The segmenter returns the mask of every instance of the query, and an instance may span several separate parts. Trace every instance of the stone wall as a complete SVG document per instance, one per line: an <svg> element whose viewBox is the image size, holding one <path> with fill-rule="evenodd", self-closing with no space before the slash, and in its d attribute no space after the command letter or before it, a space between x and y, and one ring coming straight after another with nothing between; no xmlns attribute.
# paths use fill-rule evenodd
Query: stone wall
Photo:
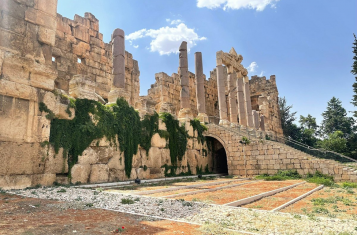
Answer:
<svg viewBox="0 0 357 235"><path fill-rule="evenodd" d="M214 125L209 125L209 128L205 135L215 138L222 143L226 151L228 166L228 173L230 174L249 177L264 174L275 174L280 170L297 170L299 174L304 175L318 171L322 172L324 174L332 175L337 182L346 181L357 182L357 171L346 167L346 166L333 160L319 159L292 148L284 144L271 141L261 140L252 140L250 144L246 146L244 146L238 142L242 139L242 136L237 133L222 127Z"/></svg>
<svg viewBox="0 0 357 235"><path fill-rule="evenodd" d="M63 17L59 14L56 15L57 25L55 44L52 49L52 55L55 61L53 63L55 67L58 71L58 75L55 81L56 88L69 92L69 83L73 76L78 74L85 75L86 79L95 83L95 92L105 99L108 99L108 94L111 88L112 80L112 47L111 42L107 43L103 43L103 35L99 31L99 21L90 13L85 13L85 18L75 15L73 20ZM129 103L134 106L139 97L140 88L139 77L140 73L137 60L133 60L132 54L125 51L125 89L130 95Z"/></svg>
<svg viewBox="0 0 357 235"><path fill-rule="evenodd" d="M155 134L152 138L151 143L152 146L148 153L139 146L138 153L133 158L132 168L130 178L125 175L124 155L114 147L109 146L109 142L104 139L100 140L97 144L97 140L92 143L90 147L87 148L79 158L78 164L73 165L71 176L73 184L77 182L86 183L112 182L138 178L143 179L161 178L165 177L163 165L171 166L170 150L167 148L167 144L165 138L160 138L159 134ZM196 139L189 139L188 142L187 150L181 161L178 161L176 174L184 173L188 171L188 164L192 173L196 175L196 165L204 170L207 164L210 170L211 169L213 160L211 156L202 156L203 152L202 149L207 149L207 146L199 144ZM187 123L186 127L190 135L193 135L193 131L191 126ZM165 124L160 124L161 129L165 129Z"/></svg>
<svg viewBox="0 0 357 235"><path fill-rule="evenodd" d="M278 98L278 91L276 83L275 75L272 75L268 81L265 77L252 76L249 82L251 95L252 106L252 110L258 111L266 117L264 122L265 126L265 130L274 132L278 135L282 135L283 133L281 126L279 111Z"/></svg>

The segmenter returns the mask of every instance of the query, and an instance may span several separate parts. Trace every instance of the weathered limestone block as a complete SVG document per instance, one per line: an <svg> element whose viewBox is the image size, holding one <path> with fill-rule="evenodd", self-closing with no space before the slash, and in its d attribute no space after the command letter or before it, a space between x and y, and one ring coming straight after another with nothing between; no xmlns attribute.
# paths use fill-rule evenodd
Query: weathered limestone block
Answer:
<svg viewBox="0 0 357 235"><path fill-rule="evenodd" d="M90 165L98 163L99 157L97 153L97 152L90 147L88 147L88 148L84 150L81 156L78 156L78 164L83 165Z"/></svg>
<svg viewBox="0 0 357 235"><path fill-rule="evenodd" d="M109 160L108 165L109 169L125 170L124 154L119 151L115 151L114 156Z"/></svg>
<svg viewBox="0 0 357 235"><path fill-rule="evenodd" d="M37 10L33 8L28 8L25 13L25 20L37 25L45 26L46 27L53 30L56 30L56 25L57 21L55 16L52 16L46 13L39 10Z"/></svg>
<svg viewBox="0 0 357 235"><path fill-rule="evenodd" d="M143 170L145 169L141 168L138 168L137 170L136 168L137 176L139 179L149 179L150 177L150 169Z"/></svg>
<svg viewBox="0 0 357 235"><path fill-rule="evenodd" d="M152 138L151 141L151 145L152 147L165 148L166 146L166 140L165 138L161 138L159 134L157 133L155 133Z"/></svg>
<svg viewBox="0 0 357 235"><path fill-rule="evenodd" d="M124 174L125 174L124 170L120 170L112 168L110 169L109 170L109 180L110 182L123 181L124 179Z"/></svg>
<svg viewBox="0 0 357 235"><path fill-rule="evenodd" d="M56 31L54 30L49 29L45 27L40 26L39 28L38 35L38 41L39 41L46 44L53 46L55 45L55 41Z"/></svg>
<svg viewBox="0 0 357 235"><path fill-rule="evenodd" d="M96 183L103 182L107 182L109 178L109 170L108 165L104 164L94 164L96 165L91 165L91 167L90 180L89 178L90 183Z"/></svg>
<svg viewBox="0 0 357 235"><path fill-rule="evenodd" d="M147 160L144 156L142 159L142 164L146 165L147 167L154 168L160 168L162 166L161 161L161 152L159 148L157 147L151 147L149 151L149 152Z"/></svg>
<svg viewBox="0 0 357 235"><path fill-rule="evenodd" d="M160 149L161 153L161 164L163 165L168 164L166 165L171 165L171 163L170 150L168 149Z"/></svg>
<svg viewBox="0 0 357 235"><path fill-rule="evenodd" d="M88 181L89 176L91 172L91 165L87 164L84 165L76 164L72 167L71 171L71 175L72 179L71 178L72 183L80 182L83 183L87 183ZM91 174L98 174L98 172L96 171ZM93 182L98 182L96 181L90 181ZM97 177L97 175L94 176ZM91 178L92 180L92 175Z"/></svg>
<svg viewBox="0 0 357 235"><path fill-rule="evenodd" d="M88 56L88 52L90 51L90 44L80 41L78 44L73 44L73 53L77 55L83 57L81 56L85 57L83 56Z"/></svg>
<svg viewBox="0 0 357 235"><path fill-rule="evenodd" d="M87 43L89 43L90 39L89 31L88 28L87 28L82 25L77 24L74 28L73 26L73 35L75 38Z"/></svg>
<svg viewBox="0 0 357 235"><path fill-rule="evenodd" d="M0 176L0 184L2 188L6 190L15 189L20 189L24 188L29 187L32 185L32 176L30 175L7 175L3 176Z"/></svg>
<svg viewBox="0 0 357 235"><path fill-rule="evenodd" d="M98 100L97 96L95 94L95 83L91 81L90 80L90 79L82 75L75 75L71 81L69 83L69 93L71 97L77 98L94 100Z"/></svg>
<svg viewBox="0 0 357 235"><path fill-rule="evenodd" d="M142 158L140 149L139 148L137 154L134 155L132 161L132 167L135 168L140 168L138 167L142 166ZM146 157L145 155L144 157Z"/></svg>
<svg viewBox="0 0 357 235"><path fill-rule="evenodd" d="M67 159L63 157L63 150L64 149L60 148L58 154L55 154L53 147L49 147L49 149L46 145L42 150L42 157L45 158L45 162L44 160L45 166L45 173L50 173L54 174L58 173L66 173L68 172L68 168ZM47 153L48 151L48 155L47 157Z"/></svg>
<svg viewBox="0 0 357 235"><path fill-rule="evenodd" d="M34 174L33 176L32 174L32 179L31 184L33 185L37 185L48 186L53 185L53 184L56 180L56 174Z"/></svg>

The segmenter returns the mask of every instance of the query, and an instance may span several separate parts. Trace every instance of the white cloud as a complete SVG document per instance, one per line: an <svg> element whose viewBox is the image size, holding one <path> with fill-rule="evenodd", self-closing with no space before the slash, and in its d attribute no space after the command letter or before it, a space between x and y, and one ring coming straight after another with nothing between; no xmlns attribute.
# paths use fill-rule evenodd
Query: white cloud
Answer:
<svg viewBox="0 0 357 235"><path fill-rule="evenodd" d="M134 48L138 48L140 46L138 45L133 45Z"/></svg>
<svg viewBox="0 0 357 235"><path fill-rule="evenodd" d="M175 24L173 25L179 25L177 24L183 23L183 21L179 19L175 20L173 20L171 21L171 25Z"/></svg>
<svg viewBox="0 0 357 235"><path fill-rule="evenodd" d="M170 22L172 20L168 18L167 17L166 22Z"/></svg>
<svg viewBox="0 0 357 235"><path fill-rule="evenodd" d="M258 67L259 67L256 62L252 62L247 68L248 71L251 72L255 72Z"/></svg>
<svg viewBox="0 0 357 235"><path fill-rule="evenodd" d="M222 7L224 10L231 9L235 10L243 8L253 9L257 11L262 11L266 8L265 7L269 5L273 8L275 8L275 4L281 0L197 0L197 7L202 8L206 7L207 8L211 9L218 8Z"/></svg>
<svg viewBox="0 0 357 235"><path fill-rule="evenodd" d="M160 55L168 55L172 53L177 53L180 45L183 40L187 42L188 51L196 45L197 41L207 40L205 37L199 37L197 33L192 29L187 27L184 23L180 23L174 27L168 27L170 26L163 27L159 29L142 29L126 36L126 40L129 40L129 43L134 40L136 40L145 37L150 37L153 39L150 44L150 51L155 52L159 52Z"/></svg>

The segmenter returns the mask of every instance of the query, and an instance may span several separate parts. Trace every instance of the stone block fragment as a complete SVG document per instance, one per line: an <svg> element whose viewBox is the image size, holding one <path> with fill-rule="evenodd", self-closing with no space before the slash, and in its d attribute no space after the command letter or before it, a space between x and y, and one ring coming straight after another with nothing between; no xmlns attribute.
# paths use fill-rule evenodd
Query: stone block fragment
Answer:
<svg viewBox="0 0 357 235"><path fill-rule="evenodd" d="M83 183L87 183L88 181L89 176L91 172L91 165L88 164L84 165L76 164L72 167L71 171L71 175L72 179L71 178L72 183L80 182ZM95 180L99 179L97 177L98 172L96 169L95 173L96 175L92 178ZM93 182L97 182L95 181L90 181Z"/></svg>
<svg viewBox="0 0 357 235"><path fill-rule="evenodd" d="M90 183L94 183L107 182L109 178L109 170L108 165L104 164L97 164L91 166L90 179L89 178Z"/></svg>

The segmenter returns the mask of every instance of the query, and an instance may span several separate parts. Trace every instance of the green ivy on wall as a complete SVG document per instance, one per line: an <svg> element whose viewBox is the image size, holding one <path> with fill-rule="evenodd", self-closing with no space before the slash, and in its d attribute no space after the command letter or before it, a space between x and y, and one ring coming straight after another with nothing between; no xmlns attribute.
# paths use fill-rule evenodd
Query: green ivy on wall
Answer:
<svg viewBox="0 0 357 235"><path fill-rule="evenodd" d="M170 153L171 163L174 166L178 165L177 164L177 160L181 161L186 151L187 145L187 140L189 137L184 124L180 125L179 121L175 119L174 118L170 113L161 113L160 117L165 124L166 124L166 128L168 133L168 137Z"/></svg>
<svg viewBox="0 0 357 235"><path fill-rule="evenodd" d="M74 108L76 116L71 120L68 120L56 118L54 114L42 101L39 105L40 112L47 112L46 118L51 119L51 126L49 143L54 147L56 153L63 147L63 156L67 159L70 173L72 166L78 162L78 156L82 155L83 152L95 139L99 145L99 139L106 137L111 146L116 146L119 142L119 150L124 153L125 172L127 177L130 177L132 166L132 161L133 155L137 154L139 144L148 153L151 146L151 141L152 137L155 133L159 133L161 137L168 140L168 147L170 151L171 162L172 166L165 166L165 175L174 175L177 167L177 161L181 161L186 151L188 138L191 138L186 131L184 124L180 125L179 121L175 119L170 113L163 113L159 116L156 112L152 115L146 115L141 122L137 111L127 103L126 99L120 98L115 104L103 105L96 101L84 99L70 99L68 104L67 113L71 116L69 108ZM205 140L203 133L207 128L196 119L189 122L194 130L198 132L197 140L203 144ZM158 129L159 119L160 117L166 125L167 131ZM190 166L187 174L191 174Z"/></svg>

